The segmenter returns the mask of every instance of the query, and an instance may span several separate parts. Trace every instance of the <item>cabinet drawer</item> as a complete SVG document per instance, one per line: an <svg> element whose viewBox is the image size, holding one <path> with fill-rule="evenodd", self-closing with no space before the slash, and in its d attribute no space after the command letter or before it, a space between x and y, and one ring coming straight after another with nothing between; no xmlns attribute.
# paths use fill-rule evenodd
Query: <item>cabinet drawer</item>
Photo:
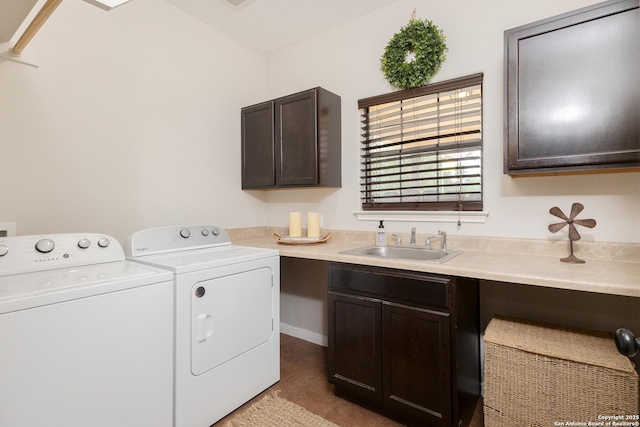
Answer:
<svg viewBox="0 0 640 427"><path fill-rule="evenodd" d="M362 266L347 264L329 263L329 290L378 298L388 301L401 303L421 307L434 307L449 310L451 306L451 296L453 280L451 278L424 273L375 267Z"/></svg>

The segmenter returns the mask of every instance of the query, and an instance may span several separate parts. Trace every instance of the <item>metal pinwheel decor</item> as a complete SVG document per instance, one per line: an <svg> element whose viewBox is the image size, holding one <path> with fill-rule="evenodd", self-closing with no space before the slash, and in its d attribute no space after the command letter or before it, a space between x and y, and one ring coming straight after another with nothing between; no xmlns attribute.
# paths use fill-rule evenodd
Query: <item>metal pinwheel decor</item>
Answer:
<svg viewBox="0 0 640 427"><path fill-rule="evenodd" d="M585 263L585 261L574 256L573 251L573 242L582 239L575 226L576 224L590 228L594 228L597 222L593 219L587 219L583 220L579 219L575 219L580 212L585 208L581 203L573 203L569 217L566 216L557 206L550 209L549 213L564 220L564 222L551 224L548 226L549 232L556 233L567 225L569 226L570 255L565 258L561 258L561 262L574 263Z"/></svg>

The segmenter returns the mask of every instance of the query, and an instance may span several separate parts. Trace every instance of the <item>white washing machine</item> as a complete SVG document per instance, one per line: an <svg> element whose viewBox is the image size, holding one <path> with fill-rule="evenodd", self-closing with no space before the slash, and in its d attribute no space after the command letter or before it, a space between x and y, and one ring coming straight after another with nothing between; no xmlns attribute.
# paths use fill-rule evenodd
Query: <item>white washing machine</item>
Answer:
<svg viewBox="0 0 640 427"><path fill-rule="evenodd" d="M54 427L109 427L172 426L173 366L173 277L171 272L125 260L123 249L116 240L106 235L86 233L7 237L0 237L0 426L13 427L49 426Z"/></svg>
<svg viewBox="0 0 640 427"><path fill-rule="evenodd" d="M143 230L131 235L124 250L130 259L150 265L172 270L175 276L175 356L174 427L208 427L275 383L280 379L279 301L280 278L279 251L232 245L229 236L222 228L214 226L189 226L185 227L166 227Z"/></svg>

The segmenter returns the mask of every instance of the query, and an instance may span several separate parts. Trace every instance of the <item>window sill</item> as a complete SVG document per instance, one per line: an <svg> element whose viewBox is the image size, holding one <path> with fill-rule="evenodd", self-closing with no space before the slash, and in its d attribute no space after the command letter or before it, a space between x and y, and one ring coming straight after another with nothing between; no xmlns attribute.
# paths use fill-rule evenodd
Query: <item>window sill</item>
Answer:
<svg viewBox="0 0 640 427"><path fill-rule="evenodd" d="M428 222L451 223L458 223L459 220L462 223L485 223L490 212L484 211L468 211L466 212L448 211L356 211L354 213L359 221L392 221L415 222Z"/></svg>

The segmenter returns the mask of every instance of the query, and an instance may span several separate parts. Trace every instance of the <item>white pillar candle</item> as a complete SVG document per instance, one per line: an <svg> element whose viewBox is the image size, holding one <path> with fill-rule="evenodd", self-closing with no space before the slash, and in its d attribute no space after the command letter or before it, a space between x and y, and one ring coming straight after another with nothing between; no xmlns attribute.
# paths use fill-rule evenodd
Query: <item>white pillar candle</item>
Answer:
<svg viewBox="0 0 640 427"><path fill-rule="evenodd" d="M320 238L320 212L309 212L307 215L307 237L314 238Z"/></svg>
<svg viewBox="0 0 640 427"><path fill-rule="evenodd" d="M302 221L301 212L289 212L289 237L302 237Z"/></svg>

